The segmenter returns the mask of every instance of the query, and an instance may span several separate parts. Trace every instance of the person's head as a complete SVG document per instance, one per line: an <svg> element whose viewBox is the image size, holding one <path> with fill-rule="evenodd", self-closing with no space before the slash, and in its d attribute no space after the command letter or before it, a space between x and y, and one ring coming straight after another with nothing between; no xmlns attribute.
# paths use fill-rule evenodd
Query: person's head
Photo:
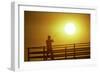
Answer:
<svg viewBox="0 0 100 73"><path fill-rule="evenodd" d="M51 37L52 36L48 35L48 39L51 39Z"/></svg>

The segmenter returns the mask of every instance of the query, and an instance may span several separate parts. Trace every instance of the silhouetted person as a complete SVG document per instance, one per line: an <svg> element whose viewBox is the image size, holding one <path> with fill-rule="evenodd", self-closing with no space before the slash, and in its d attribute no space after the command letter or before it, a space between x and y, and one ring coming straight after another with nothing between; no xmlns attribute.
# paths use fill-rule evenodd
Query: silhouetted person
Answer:
<svg viewBox="0 0 100 73"><path fill-rule="evenodd" d="M46 41L47 53L47 58L48 58L50 54L50 57L53 61L53 54L52 49L52 45L53 39L52 41L51 36L48 36L48 39Z"/></svg>

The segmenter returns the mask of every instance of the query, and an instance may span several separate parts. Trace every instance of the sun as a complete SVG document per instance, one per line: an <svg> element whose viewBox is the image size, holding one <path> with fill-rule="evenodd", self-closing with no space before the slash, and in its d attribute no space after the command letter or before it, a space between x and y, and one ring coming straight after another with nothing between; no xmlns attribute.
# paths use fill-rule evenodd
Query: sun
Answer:
<svg viewBox="0 0 100 73"><path fill-rule="evenodd" d="M65 33L69 34L67 35L71 35L75 34L76 30L75 24L73 23L67 23L64 28Z"/></svg>

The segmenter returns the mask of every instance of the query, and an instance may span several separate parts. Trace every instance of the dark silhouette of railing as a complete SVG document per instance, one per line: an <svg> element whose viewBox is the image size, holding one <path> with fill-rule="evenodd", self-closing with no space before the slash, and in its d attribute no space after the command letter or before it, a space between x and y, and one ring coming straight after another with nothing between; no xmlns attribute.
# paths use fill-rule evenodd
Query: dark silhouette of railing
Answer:
<svg viewBox="0 0 100 73"><path fill-rule="evenodd" d="M47 51L46 46L34 47L32 47L28 48L28 61L31 61L33 59L38 59L36 58L43 60L52 60L50 59L51 57L52 56L53 56L53 60L57 60L70 59L85 59L90 58L90 43L77 43L75 44L71 44L59 45L55 45L51 46L53 47L52 51L53 55L52 55L47 56Z"/></svg>

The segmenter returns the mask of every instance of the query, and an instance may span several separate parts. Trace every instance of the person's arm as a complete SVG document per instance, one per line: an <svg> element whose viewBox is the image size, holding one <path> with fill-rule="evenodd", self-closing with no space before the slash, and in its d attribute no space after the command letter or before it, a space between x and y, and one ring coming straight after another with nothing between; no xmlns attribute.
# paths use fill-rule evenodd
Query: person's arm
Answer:
<svg viewBox="0 0 100 73"><path fill-rule="evenodd" d="M54 42L54 40L50 40L53 42Z"/></svg>

